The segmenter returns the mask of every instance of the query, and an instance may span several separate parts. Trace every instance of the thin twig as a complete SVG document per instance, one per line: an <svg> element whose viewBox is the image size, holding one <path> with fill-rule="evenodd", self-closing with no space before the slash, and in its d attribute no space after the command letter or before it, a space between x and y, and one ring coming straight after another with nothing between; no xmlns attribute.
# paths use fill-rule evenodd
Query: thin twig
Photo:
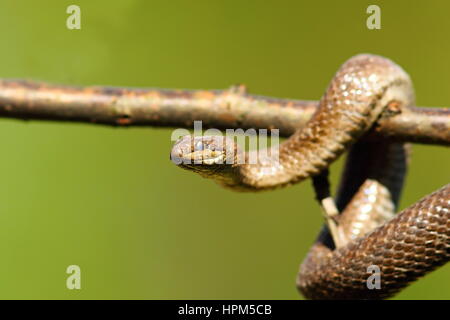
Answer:
<svg viewBox="0 0 450 320"><path fill-rule="evenodd" d="M0 117L8 118L82 122L118 126L147 126L192 128L194 120L202 120L204 128L231 128L279 129L282 136L288 136L310 119L317 107L318 102L273 98L247 94L244 86L238 86L225 90L176 90L97 87L75 87L20 80L0 80ZM394 109L383 115L371 133L372 138L387 137L397 140L431 144L450 145L450 108L433 108L414 107Z"/></svg>

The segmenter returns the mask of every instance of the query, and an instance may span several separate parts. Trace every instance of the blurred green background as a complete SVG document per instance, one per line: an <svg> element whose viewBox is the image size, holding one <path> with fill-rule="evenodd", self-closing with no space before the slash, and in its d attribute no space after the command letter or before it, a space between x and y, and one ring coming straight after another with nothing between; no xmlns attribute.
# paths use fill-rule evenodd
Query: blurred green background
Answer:
<svg viewBox="0 0 450 320"><path fill-rule="evenodd" d="M0 298L49 299L216 299L300 299L295 287L295 275L323 221L309 182L282 190L257 194L238 194L223 189L211 182L177 168L169 161L171 129L138 128L118 129L90 125L1 119L0 128L3 143L0 161ZM368 52L387 56L402 65L411 75L416 87L418 105L450 106L450 21L448 17L450 2L442 1L166 1L47 0L35 1L2 0L0 6L0 32L3 46L0 52L0 77L33 79L65 84L187 88L225 88L236 83L246 83L253 94L304 99L319 99L338 66L354 54ZM402 209L450 181L450 169L448 148L414 145L411 167L401 204ZM450 266L445 266L409 287L396 297L400 299L450 299ZM82 273L82 290L67 290L65 269L72 264L80 265ZM377 3L382 9L382 30L366 29L366 7ZM66 9L71 3L81 6L82 30L68 30ZM333 182L336 186L343 159L332 166Z"/></svg>

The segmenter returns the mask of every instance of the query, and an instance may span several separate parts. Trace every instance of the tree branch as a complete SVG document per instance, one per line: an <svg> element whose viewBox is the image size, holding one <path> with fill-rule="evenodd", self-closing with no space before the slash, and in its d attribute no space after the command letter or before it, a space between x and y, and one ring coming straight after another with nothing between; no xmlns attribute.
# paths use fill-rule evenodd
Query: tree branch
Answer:
<svg viewBox="0 0 450 320"><path fill-rule="evenodd" d="M282 136L288 136L310 119L317 107L318 102L272 98L247 94L244 86L238 86L225 90L181 90L92 87L74 87L19 80L0 80L0 117L7 118L81 122L117 126L147 126L192 128L194 120L203 120L203 128L216 128L221 129L232 128L279 129ZM421 107L403 108L399 107L384 114L370 134L373 139L388 137L400 141L445 145L450 145L450 108L425 108Z"/></svg>

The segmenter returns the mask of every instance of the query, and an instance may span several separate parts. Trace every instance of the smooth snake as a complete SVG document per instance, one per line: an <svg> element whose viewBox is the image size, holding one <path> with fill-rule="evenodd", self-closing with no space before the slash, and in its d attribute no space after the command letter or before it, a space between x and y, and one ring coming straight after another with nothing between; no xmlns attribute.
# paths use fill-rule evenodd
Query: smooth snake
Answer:
<svg viewBox="0 0 450 320"><path fill-rule="evenodd" d="M221 136L185 136L175 143L170 157L182 168L196 172L203 176L214 180L226 187L239 191L257 191L271 189L296 183L311 177L317 197L324 211L327 221L300 268L297 280L297 288L308 299L377 299L390 297L413 281L447 262L450 257L450 183L394 216L406 173L408 158L408 145L388 139L374 141L367 138L367 134L381 117L414 105L414 90L409 76L403 69L390 60L379 56L363 54L351 58L338 70L320 101L318 110L307 124L278 146L279 156L276 162L273 157L261 155L261 150L245 151L239 147L233 139ZM335 201L329 195L328 166L346 150L348 154ZM370 269L373 265L378 268L381 287L369 289L368 280L373 273ZM257 153L258 163L249 164L247 160Z"/></svg>

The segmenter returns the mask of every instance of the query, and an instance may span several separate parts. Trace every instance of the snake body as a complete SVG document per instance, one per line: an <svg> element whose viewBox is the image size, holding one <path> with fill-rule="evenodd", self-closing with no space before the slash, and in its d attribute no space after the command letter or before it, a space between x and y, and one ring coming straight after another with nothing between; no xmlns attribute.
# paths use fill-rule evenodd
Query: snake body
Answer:
<svg viewBox="0 0 450 320"><path fill-rule="evenodd" d="M185 136L174 145L171 156L179 166L215 180L226 187L241 191L259 191L293 184L322 173L345 151L349 153L336 200L337 208L341 214L336 218L340 231L347 242L345 246L337 248L326 225L301 266L296 285L305 297L313 299L384 298L391 296L412 281L448 261L450 257L450 184L429 195L394 217L405 176L408 158L408 146L394 141L370 141L364 137L380 118L393 110L401 110L414 104L414 90L409 76L403 69L390 60L379 56L363 54L353 57L343 64L334 77L319 104L319 108L310 121L279 146L279 159L261 156L256 163L240 163L239 159L247 160L260 151L243 152L231 138L217 136L201 137ZM373 266L378 267L381 287L369 288L368 281Z"/></svg>

